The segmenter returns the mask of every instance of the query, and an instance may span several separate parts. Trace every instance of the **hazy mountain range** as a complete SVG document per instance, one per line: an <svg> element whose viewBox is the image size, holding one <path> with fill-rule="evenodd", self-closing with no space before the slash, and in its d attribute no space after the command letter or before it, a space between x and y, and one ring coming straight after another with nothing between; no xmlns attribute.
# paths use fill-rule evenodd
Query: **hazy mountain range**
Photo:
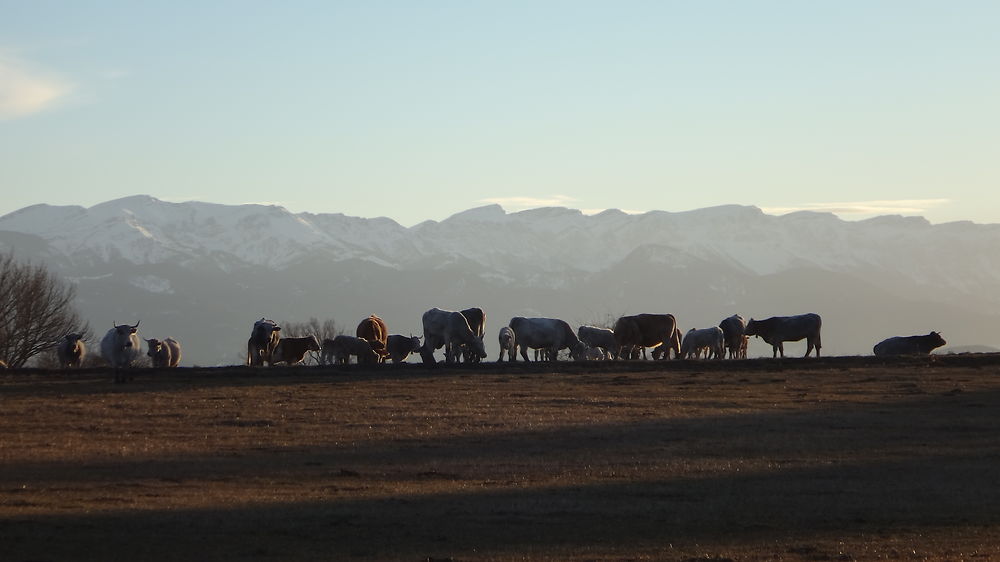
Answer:
<svg viewBox="0 0 1000 562"><path fill-rule="evenodd" d="M365 219L337 214L292 213L278 206L164 202L148 196L134 196L89 207L36 205L0 217L0 249L48 266L78 286L79 308L99 335L116 322L142 321L140 332L146 337L176 336L185 345L185 365L238 363L253 321L265 316L281 322L333 318L351 333L359 320L374 312L385 318L392 333L420 333L420 313L433 306L455 309L481 305L488 314L487 348L492 361L498 353L495 332L514 315L562 317L573 324L606 322L623 313L674 312L682 329L709 326L736 312L748 318L814 312L824 317L823 352L829 354L868 354L873 344L886 337L940 331L953 346L1000 346L1000 225L963 222L934 225L919 217L886 216L852 223L824 213L803 212L774 217L748 206L724 206L677 213L656 211L634 216L613 210L589 216L567 208L546 208L510 213L495 205L471 209L439 222L429 221L407 228L388 218ZM752 342L751 355L770 353L769 345ZM800 354L805 346L788 345L792 353Z"/></svg>

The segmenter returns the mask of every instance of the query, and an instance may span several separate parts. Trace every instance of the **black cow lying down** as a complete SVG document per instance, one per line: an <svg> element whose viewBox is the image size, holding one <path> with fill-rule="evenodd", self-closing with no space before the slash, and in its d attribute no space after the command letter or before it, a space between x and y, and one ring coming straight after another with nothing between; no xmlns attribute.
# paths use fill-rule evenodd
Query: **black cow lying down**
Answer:
<svg viewBox="0 0 1000 562"><path fill-rule="evenodd" d="M888 338L880 342L874 346L873 351L876 356L907 355L928 354L934 349L943 346L946 342L939 333L933 331L926 335L920 335L904 337L900 336Z"/></svg>

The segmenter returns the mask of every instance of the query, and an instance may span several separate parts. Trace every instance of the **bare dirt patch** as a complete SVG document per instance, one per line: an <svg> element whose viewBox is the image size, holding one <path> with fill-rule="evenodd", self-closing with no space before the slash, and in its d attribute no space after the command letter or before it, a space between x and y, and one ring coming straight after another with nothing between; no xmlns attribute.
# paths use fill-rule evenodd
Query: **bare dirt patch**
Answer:
<svg viewBox="0 0 1000 562"><path fill-rule="evenodd" d="M23 371L0 375L0 560L382 559L387 560L745 560L1000 559L1000 355L889 360L832 357L816 360L474 366L431 369L408 365L366 371L356 368L143 370L128 384L112 385L110 373Z"/></svg>

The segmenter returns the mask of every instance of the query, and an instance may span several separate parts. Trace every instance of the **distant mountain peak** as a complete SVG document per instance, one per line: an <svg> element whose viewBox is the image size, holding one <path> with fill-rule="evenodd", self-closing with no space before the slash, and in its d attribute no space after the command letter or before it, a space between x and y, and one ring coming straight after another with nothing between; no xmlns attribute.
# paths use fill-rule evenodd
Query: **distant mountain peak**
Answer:
<svg viewBox="0 0 1000 562"><path fill-rule="evenodd" d="M489 222L503 220L507 215L504 209L498 204L491 204L466 210L452 215L442 222L453 221L468 221Z"/></svg>

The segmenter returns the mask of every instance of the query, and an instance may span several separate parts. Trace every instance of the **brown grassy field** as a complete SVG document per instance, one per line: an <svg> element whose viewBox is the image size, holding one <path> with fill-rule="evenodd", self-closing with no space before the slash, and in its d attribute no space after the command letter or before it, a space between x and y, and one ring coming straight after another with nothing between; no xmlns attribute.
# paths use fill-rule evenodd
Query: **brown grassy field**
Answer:
<svg viewBox="0 0 1000 562"><path fill-rule="evenodd" d="M0 374L0 560L593 560L1000 560L1000 355L966 355L886 361L860 357L712 362L635 362L424 369L412 364L375 370L352 368L219 369L141 370L130 384L112 385L110 373L24 371Z"/></svg>

